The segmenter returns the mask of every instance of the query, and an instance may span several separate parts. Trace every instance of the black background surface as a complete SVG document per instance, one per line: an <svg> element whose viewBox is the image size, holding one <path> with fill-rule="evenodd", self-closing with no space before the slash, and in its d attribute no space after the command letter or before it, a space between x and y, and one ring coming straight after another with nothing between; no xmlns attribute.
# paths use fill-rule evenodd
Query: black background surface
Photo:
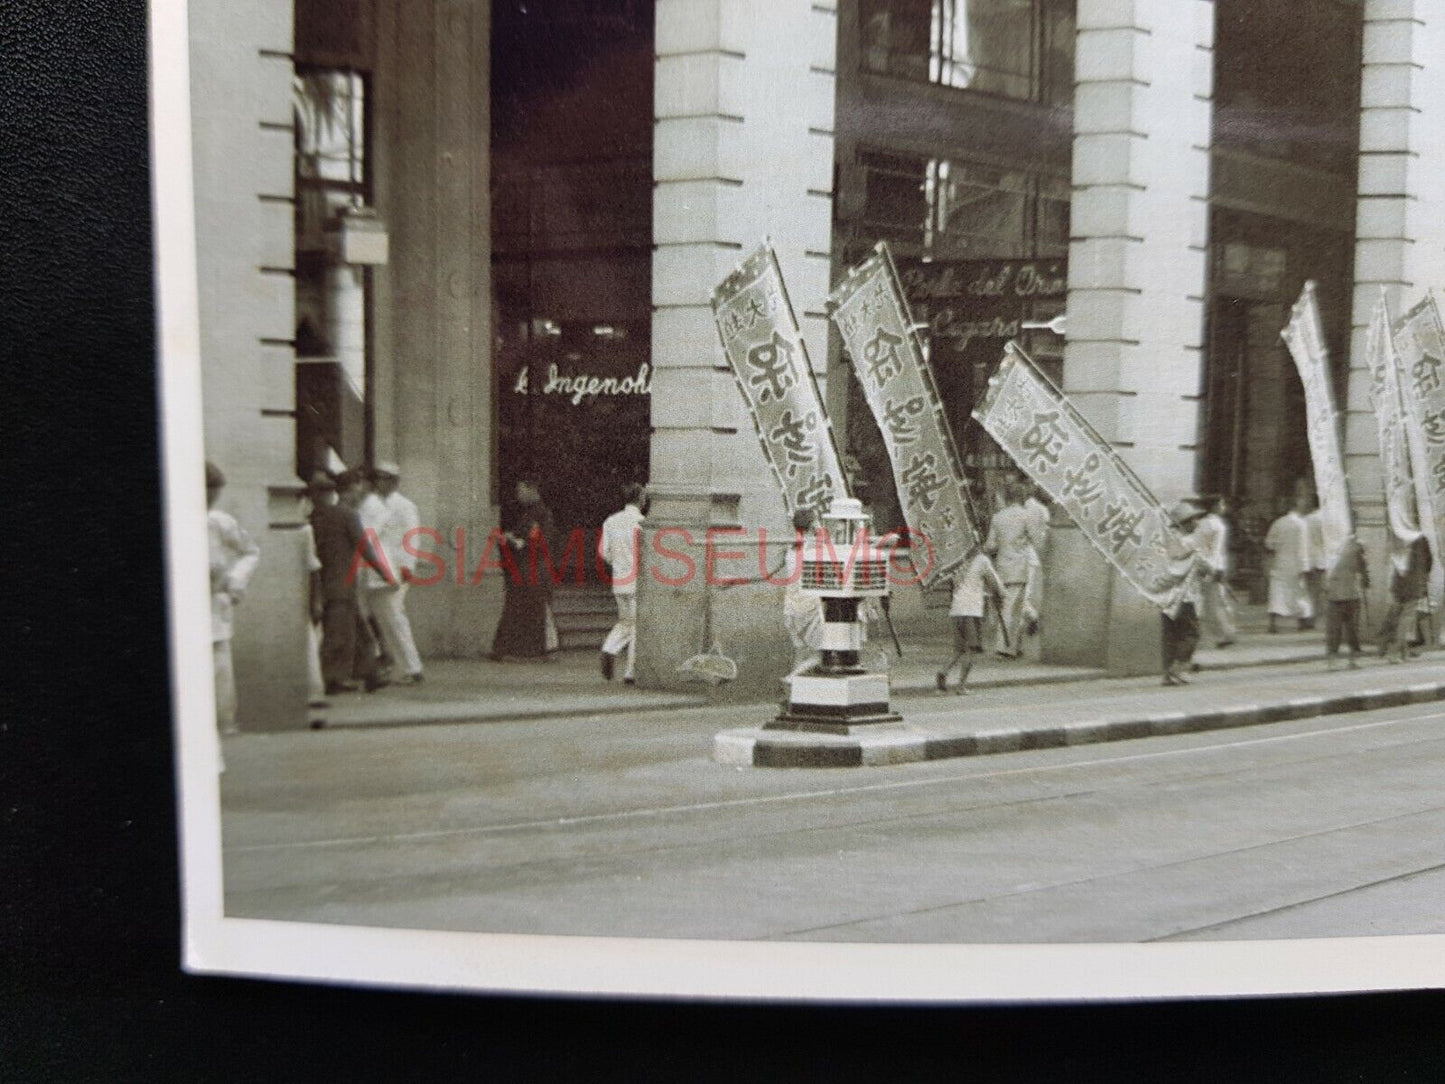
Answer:
<svg viewBox="0 0 1445 1084"><path fill-rule="evenodd" d="M146 111L145 9L141 2L10 1L0 4L0 255L6 511L6 641L22 649L4 670L0 734L0 1079L23 1080L813 1079L1420 1080L1445 1079L1445 999L1436 993L1186 1004L1009 1009L795 1008L415 994L186 976L179 969L179 901L161 567Z"/></svg>

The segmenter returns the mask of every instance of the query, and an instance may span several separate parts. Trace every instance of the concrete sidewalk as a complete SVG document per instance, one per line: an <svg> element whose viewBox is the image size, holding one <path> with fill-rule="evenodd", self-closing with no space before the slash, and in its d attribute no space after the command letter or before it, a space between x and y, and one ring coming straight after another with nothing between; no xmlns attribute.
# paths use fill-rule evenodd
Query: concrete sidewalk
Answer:
<svg viewBox="0 0 1445 1084"><path fill-rule="evenodd" d="M313 724L329 727L418 725L428 723L473 722L604 715L699 707L713 702L705 685L695 685L695 691L655 691L602 681L595 652L566 651L538 663L499 663L486 660L428 660L424 684L416 686L389 686L373 694L354 693L333 697L328 708L312 710ZM1202 671L1223 670L1321 659L1322 633L1293 631L1276 636L1252 635L1226 649L1201 648L1195 658ZM934 673L952 655L952 640L908 638L904 643L904 657L897 658L889 641L872 641L869 663L887 666L893 695L936 694ZM1107 676L1105 670L1043 664L1036 659L1002 660L991 654L980 656L969 681L973 689L1035 687L1100 680Z"/></svg>
<svg viewBox="0 0 1445 1084"><path fill-rule="evenodd" d="M1198 674L1187 688L1164 688L1157 678L1114 679L1030 689L980 688L967 697L933 692L933 703L919 696L900 705L905 721L863 729L853 736L748 728L723 731L715 739L714 758L724 764L764 767L849 767L893 764L1203 731L1445 700L1445 666L1437 653L1400 665L1369 657L1358 670L1326 671L1317 654L1310 663L1279 664L1268 670L1252 669L1247 661L1232 674Z"/></svg>

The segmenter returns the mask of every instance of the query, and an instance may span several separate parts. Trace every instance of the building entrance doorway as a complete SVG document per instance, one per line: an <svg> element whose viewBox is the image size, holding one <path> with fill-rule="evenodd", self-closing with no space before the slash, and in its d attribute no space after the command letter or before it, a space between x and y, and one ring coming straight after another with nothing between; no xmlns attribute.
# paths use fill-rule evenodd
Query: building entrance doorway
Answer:
<svg viewBox="0 0 1445 1084"><path fill-rule="evenodd" d="M1236 585L1253 593L1261 589L1265 573L1263 539L1270 522L1292 498L1300 478L1308 478L1311 468L1306 434L1302 390L1279 332L1289 318L1288 306L1281 302L1217 296L1212 304L1202 422L1204 453L1199 474L1199 490L1223 496L1229 504L1231 525L1231 564Z"/></svg>

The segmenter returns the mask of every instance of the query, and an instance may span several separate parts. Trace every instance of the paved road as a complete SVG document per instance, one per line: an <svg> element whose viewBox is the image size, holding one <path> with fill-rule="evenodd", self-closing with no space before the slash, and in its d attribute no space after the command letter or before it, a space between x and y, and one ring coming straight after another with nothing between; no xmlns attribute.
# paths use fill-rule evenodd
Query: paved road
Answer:
<svg viewBox="0 0 1445 1084"><path fill-rule="evenodd" d="M1445 932L1445 706L1436 704L1225 731L886 768L781 771L723 768L707 759L713 732L738 722L736 708L657 715L248 736L228 744L224 792L227 913L238 916L495 932L892 942L1149 941Z"/></svg>

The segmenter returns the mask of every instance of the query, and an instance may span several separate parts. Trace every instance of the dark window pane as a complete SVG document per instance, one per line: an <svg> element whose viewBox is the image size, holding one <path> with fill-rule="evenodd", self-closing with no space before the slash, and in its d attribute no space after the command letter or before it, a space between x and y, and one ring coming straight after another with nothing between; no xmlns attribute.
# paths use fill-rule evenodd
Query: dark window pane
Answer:
<svg viewBox="0 0 1445 1084"><path fill-rule="evenodd" d="M1072 0L861 0L860 25L863 69L874 72L1020 99L1066 102L1072 98L1074 40L1074 5Z"/></svg>

